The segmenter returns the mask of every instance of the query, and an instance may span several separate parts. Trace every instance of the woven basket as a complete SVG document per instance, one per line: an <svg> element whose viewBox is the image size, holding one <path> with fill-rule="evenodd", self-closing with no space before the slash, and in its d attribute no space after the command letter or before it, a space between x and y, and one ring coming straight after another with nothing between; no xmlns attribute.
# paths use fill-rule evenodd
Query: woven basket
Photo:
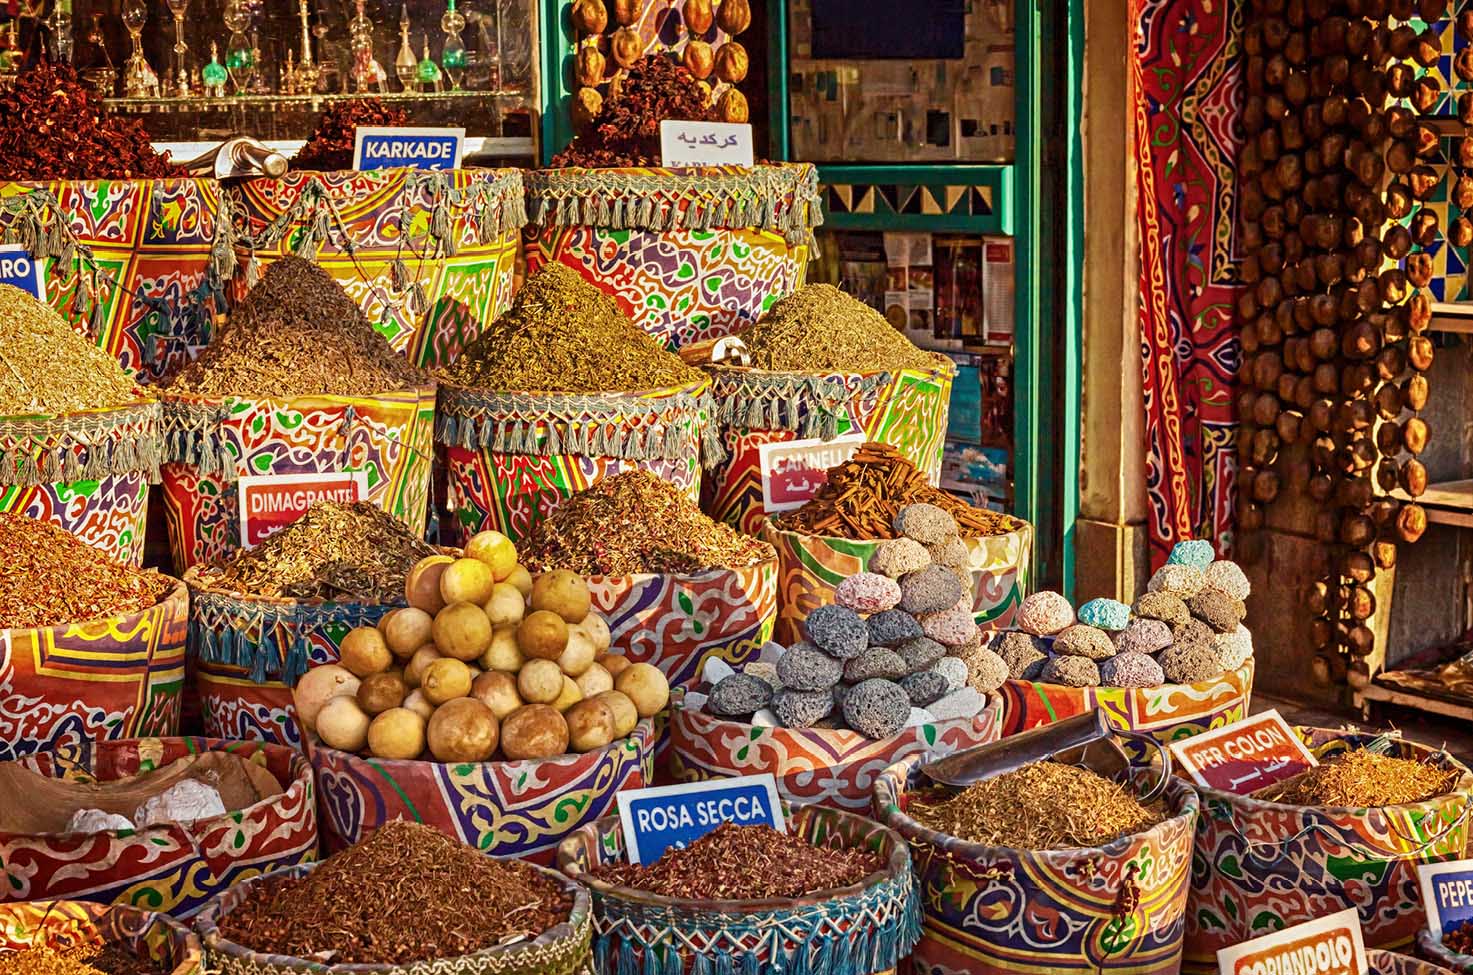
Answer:
<svg viewBox="0 0 1473 975"><path fill-rule="evenodd" d="M1473 801L1473 774L1445 754L1438 763L1465 772L1451 794L1417 803L1370 809L1311 807L1271 803L1204 787L1192 866L1193 881L1186 933L1185 972L1216 972L1216 951L1286 927L1349 908L1358 909L1366 947L1394 949L1409 945L1426 923L1416 872L1417 864L1462 858L1466 847ZM1302 727L1297 733L1321 760L1374 740L1378 736ZM1409 742L1396 741L1399 756L1427 759L1433 750Z"/></svg>
<svg viewBox="0 0 1473 975"><path fill-rule="evenodd" d="M165 914L142 910L124 905L107 905L81 901L57 900L0 904L0 972L6 969L5 953L40 946L63 950L70 946L100 940L125 946L137 956L164 966L169 975L197 975L201 974L202 954L200 941L191 931Z"/></svg>
<svg viewBox="0 0 1473 975"><path fill-rule="evenodd" d="M0 832L0 858L10 883L0 890L0 901L69 897L105 902L118 901L187 918L217 893L268 870L316 860L318 845L315 789L310 765L300 751L275 745L201 738L141 738L35 755L23 760L29 769L54 777L108 782L163 767L179 759L209 751L225 751L265 766L286 791L239 810L187 823L165 823L138 829L31 835Z"/></svg>
<svg viewBox="0 0 1473 975"><path fill-rule="evenodd" d="M617 975L643 971L674 975L756 975L760 972L806 973L810 975L869 975L894 970L915 944L919 925L909 850L898 834L858 815L815 806L786 807L788 831L818 845L868 849L884 858L885 867L851 887L791 899L710 901L676 899L611 884L594 877L589 871L603 864L624 862L624 839L617 815L584 826L564 840L558 851L558 868L590 890L593 907L593 975Z"/></svg>
<svg viewBox="0 0 1473 975"><path fill-rule="evenodd" d="M434 387L383 393L276 400L235 397L169 397L164 401L165 463L162 471L174 565L181 575L192 565L212 559L239 546L241 540L237 480L243 476L364 471L368 479L368 500L403 521L412 533L424 532L433 460Z"/></svg>
<svg viewBox="0 0 1473 975"><path fill-rule="evenodd" d="M1452 975L1473 971L1473 956L1460 955L1445 948L1424 929L1418 932L1417 941L1418 951L1431 961L1380 950L1367 951L1370 975Z"/></svg>
<svg viewBox="0 0 1473 975"><path fill-rule="evenodd" d="M926 475L933 486L939 484L955 364L938 355L934 369L856 374L791 374L732 367L712 367L712 397L719 405L715 418L726 460L709 470L705 486L706 508L712 515L750 534L759 534L767 516L805 502L823 483L819 474L838 459L814 472L803 471L798 489L785 486L781 472L772 471L775 459L764 465L763 453L772 453L772 445L787 444L794 448L817 448L839 436L862 435L864 440L892 445ZM764 479L768 484L768 498L764 499ZM766 500L783 507L766 507Z"/></svg>
<svg viewBox="0 0 1473 975"><path fill-rule="evenodd" d="M490 948L464 956L421 961L397 965L373 964L333 965L287 956L254 951L224 938L218 927L221 920L242 903L256 884L307 875L318 863L275 871L227 890L203 909L195 925L202 939L210 975L293 975L297 973L352 975L572 975L585 967L589 955L591 906L587 892L550 869L536 868L555 881L574 898L569 918L531 940L508 946Z"/></svg>
<svg viewBox="0 0 1473 975"><path fill-rule="evenodd" d="M370 171L294 172L278 178L256 178L236 182L227 192L226 204L235 222L235 298L243 298L261 269L281 257L295 254L317 261L362 307L370 322L416 365L433 368L447 365L510 305L520 231L525 219L521 171L468 169L449 171L387 169Z"/></svg>
<svg viewBox="0 0 1473 975"><path fill-rule="evenodd" d="M149 483L158 481L162 448L159 403L141 401L125 407L58 415L0 417L0 511L22 514L55 524L89 545L135 567L143 563Z"/></svg>
<svg viewBox="0 0 1473 975"><path fill-rule="evenodd" d="M567 498L600 480L629 469L646 469L676 486L694 502L699 500L701 466L709 422L708 381L702 380L685 386L641 392L590 394L532 393L492 393L454 386L441 386L435 440L445 447L448 467L448 503L452 520L448 542L461 545L474 532L492 528L518 542Z"/></svg>
<svg viewBox="0 0 1473 975"><path fill-rule="evenodd" d="M1180 968L1194 825L1200 813L1196 793L1179 779L1170 783L1166 797L1172 816L1151 828L1092 849L1034 851L986 846L930 830L906 814L911 792L927 782L920 771L921 757L915 757L888 768L875 784L875 816L911 843L924 917L922 934L911 963L916 975L957 972L979 975L1122 973L1133 975L1174 975Z"/></svg>
<svg viewBox="0 0 1473 975"><path fill-rule="evenodd" d="M525 253L529 275L551 261L562 263L611 296L636 323L671 348L730 334L752 323L779 298L802 287L813 243L813 230L823 220L816 169L810 163L693 169L639 168L541 170L524 175L529 225L525 234Z"/></svg>
<svg viewBox="0 0 1473 975"><path fill-rule="evenodd" d="M0 223L5 244L19 244L44 265L47 303L116 360L125 371L144 382L156 380L188 361L190 349L209 342L215 315L224 311L223 283L229 263L228 219L219 219L221 188L214 179L175 178L152 180L109 180L0 183Z"/></svg>

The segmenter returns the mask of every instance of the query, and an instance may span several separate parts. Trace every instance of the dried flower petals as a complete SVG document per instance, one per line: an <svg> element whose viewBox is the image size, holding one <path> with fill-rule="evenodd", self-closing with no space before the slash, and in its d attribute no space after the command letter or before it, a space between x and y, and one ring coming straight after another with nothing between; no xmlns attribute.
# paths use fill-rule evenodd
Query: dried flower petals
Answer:
<svg viewBox="0 0 1473 975"><path fill-rule="evenodd" d="M175 582L153 570L139 570L117 562L55 525L14 513L0 512L0 550L7 556L0 574L0 629L44 627L89 621L136 612L156 605Z"/></svg>

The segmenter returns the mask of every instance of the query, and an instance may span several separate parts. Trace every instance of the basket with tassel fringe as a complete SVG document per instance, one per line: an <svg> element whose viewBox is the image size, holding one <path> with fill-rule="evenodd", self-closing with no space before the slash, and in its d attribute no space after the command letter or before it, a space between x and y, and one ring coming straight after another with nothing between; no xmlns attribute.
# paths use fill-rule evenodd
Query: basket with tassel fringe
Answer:
<svg viewBox="0 0 1473 975"><path fill-rule="evenodd" d="M221 187L212 179L176 178L172 179L23 182L0 183L0 236L6 244L18 244L43 265L46 302L81 332L114 356L125 371L144 383L155 381L188 360L191 347L208 344L216 317L225 311L224 286L234 262L228 246L228 220L220 219Z"/></svg>
<svg viewBox="0 0 1473 975"><path fill-rule="evenodd" d="M616 300L625 314L671 348L732 334L754 321L779 298L802 287L814 244L813 231L822 221L817 172L810 163L691 169L640 168L539 170L525 175L528 223L524 238L529 274L552 260L566 264Z"/></svg>
<svg viewBox="0 0 1473 975"><path fill-rule="evenodd" d="M321 173L293 172L280 177L243 180L227 190L227 205L234 233L233 294L238 299L254 285L264 267L281 256L296 255L316 261L359 301L369 319L411 362L423 367L445 366L510 304L520 231L526 219L520 170L473 169L433 171L396 169Z"/></svg>
<svg viewBox="0 0 1473 975"><path fill-rule="evenodd" d="M158 971L172 975L197 975L201 972L202 950L199 939L186 927L165 914L124 905L110 905L74 900L30 901L0 905L0 972L7 969L7 954L45 946L59 952L90 944L116 945L140 961L152 963Z"/></svg>
<svg viewBox="0 0 1473 975"><path fill-rule="evenodd" d="M612 884L590 872L600 866L625 861L624 835L617 815L583 826L565 839L558 850L558 868L590 890L593 907L593 974L598 975L753 975L764 972L810 975L871 975L892 971L909 955L919 935L920 906L915 899L910 851L897 832L853 813L815 806L785 806L788 831L818 846L868 849L883 858L885 867L850 887L786 899L709 901L677 899Z"/></svg>
<svg viewBox="0 0 1473 975"><path fill-rule="evenodd" d="M717 447L710 435L708 383L705 379L684 386L650 391L588 394L490 392L447 385L440 387L435 441L446 448L450 544L460 544L477 531L493 529L519 541L569 496L602 479L632 468L646 468L681 489L693 502L699 499L701 465Z"/></svg>
<svg viewBox="0 0 1473 975"><path fill-rule="evenodd" d="M116 559L138 567L143 559L149 485L159 479L162 446L159 403L141 401L121 407L57 415L0 417L0 509L51 522Z"/></svg>
<svg viewBox="0 0 1473 975"><path fill-rule="evenodd" d="M433 462L434 386L353 396L321 396L282 400L235 397L172 396L163 399L163 481L173 562L181 576L191 565L211 559L242 544L238 483L242 477L318 473L365 472L368 500L401 520L417 535L424 531Z"/></svg>
<svg viewBox="0 0 1473 975"><path fill-rule="evenodd" d="M823 481L813 475L848 459L863 441L893 445L926 474L933 486L939 483L955 365L938 355L933 369L855 374L791 374L728 366L712 366L713 398L719 405L715 420L726 459L709 470L705 485L706 511L750 534L757 534L768 515L802 506Z"/></svg>

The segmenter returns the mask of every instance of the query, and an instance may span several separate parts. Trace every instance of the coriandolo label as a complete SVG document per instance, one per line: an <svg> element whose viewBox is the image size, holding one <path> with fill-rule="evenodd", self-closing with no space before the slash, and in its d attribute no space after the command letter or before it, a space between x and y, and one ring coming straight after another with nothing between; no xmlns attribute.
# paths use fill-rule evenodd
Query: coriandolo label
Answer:
<svg viewBox="0 0 1473 975"><path fill-rule="evenodd" d="M1352 908L1218 951L1217 956L1220 975L1367 975L1367 966L1358 913Z"/></svg>

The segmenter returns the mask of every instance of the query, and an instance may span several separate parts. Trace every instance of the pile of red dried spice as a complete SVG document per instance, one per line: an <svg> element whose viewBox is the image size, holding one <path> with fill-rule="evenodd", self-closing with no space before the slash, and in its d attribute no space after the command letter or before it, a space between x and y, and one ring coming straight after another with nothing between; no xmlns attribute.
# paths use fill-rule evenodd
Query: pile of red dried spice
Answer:
<svg viewBox="0 0 1473 975"><path fill-rule="evenodd" d="M141 122L108 114L100 96L79 80L72 66L42 63L22 75L0 97L0 178L18 180L152 179L183 176L183 171L169 160L169 154L156 152Z"/></svg>
<svg viewBox="0 0 1473 975"><path fill-rule="evenodd" d="M314 132L304 146L290 161L291 170L323 172L352 169L356 128L361 127L395 127L409 125L410 119L402 109L385 104L375 99L364 98L338 103L328 108L322 116Z"/></svg>
<svg viewBox="0 0 1473 975"><path fill-rule="evenodd" d="M706 92L689 70L663 54L651 54L642 58L630 68L586 131L577 136L569 146L551 160L554 168L573 167L600 168L660 165L660 123L664 120L716 121L717 117Z"/></svg>

